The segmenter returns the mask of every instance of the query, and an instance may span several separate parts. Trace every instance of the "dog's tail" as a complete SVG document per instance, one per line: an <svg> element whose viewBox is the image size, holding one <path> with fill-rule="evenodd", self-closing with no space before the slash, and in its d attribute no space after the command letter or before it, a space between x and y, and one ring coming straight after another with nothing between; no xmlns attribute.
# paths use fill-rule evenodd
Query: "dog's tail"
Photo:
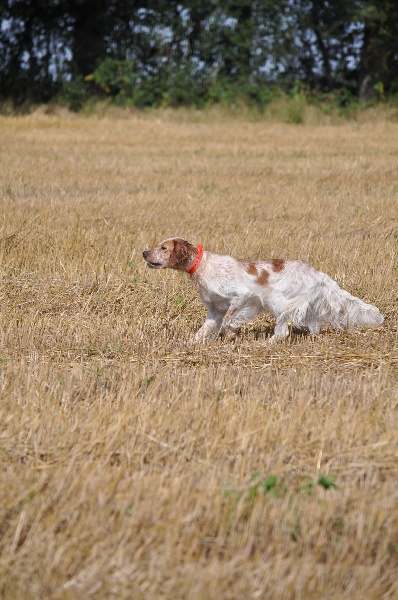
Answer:
<svg viewBox="0 0 398 600"><path fill-rule="evenodd" d="M323 326L329 326L337 330L353 331L359 328L367 328L379 326L383 323L384 319L377 307L366 303L343 289L326 274L322 274L322 281L318 282L294 307L291 311L291 319L293 324L299 326L307 326L312 331L317 332Z"/></svg>

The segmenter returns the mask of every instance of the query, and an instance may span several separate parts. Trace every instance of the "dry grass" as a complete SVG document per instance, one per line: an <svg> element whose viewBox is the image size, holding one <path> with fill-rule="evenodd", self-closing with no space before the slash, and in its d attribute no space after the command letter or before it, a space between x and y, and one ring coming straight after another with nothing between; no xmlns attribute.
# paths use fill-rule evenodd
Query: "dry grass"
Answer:
<svg viewBox="0 0 398 600"><path fill-rule="evenodd" d="M161 114L100 119L37 114L27 117L0 118L1 153L0 292L1 299L0 430L0 596L8 599L157 598L200 600L225 598L380 599L398 597L398 351L397 346L398 204L398 123L382 121L336 125L296 126L236 119L207 122ZM189 350L182 344L204 320L204 310L189 279L178 273L149 271L141 257L142 250L160 239L177 233L210 249L243 258L301 257L335 278L351 292L378 306L387 319L381 328L352 336L325 332L314 340L299 334L274 347L266 345L273 319L264 317L245 327L236 345L221 340Z"/></svg>

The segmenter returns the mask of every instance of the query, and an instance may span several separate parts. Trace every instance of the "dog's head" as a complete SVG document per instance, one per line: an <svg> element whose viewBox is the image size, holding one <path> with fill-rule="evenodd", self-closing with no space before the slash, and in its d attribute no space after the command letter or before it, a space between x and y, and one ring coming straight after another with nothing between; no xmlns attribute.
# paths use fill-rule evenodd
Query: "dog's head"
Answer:
<svg viewBox="0 0 398 600"><path fill-rule="evenodd" d="M187 241L181 238L171 238L163 241L153 249L143 251L143 258L147 261L148 267L158 269L170 268L183 271L188 271L193 263L198 252L198 248L194 246Z"/></svg>

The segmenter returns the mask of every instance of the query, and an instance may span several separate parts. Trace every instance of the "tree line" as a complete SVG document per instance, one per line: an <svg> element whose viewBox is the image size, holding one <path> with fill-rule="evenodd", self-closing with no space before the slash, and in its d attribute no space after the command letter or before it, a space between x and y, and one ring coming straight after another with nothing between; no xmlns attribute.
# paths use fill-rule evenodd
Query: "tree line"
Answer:
<svg viewBox="0 0 398 600"><path fill-rule="evenodd" d="M45 102L60 95L67 99L72 107L77 109L91 96L108 96L121 103L130 103L140 107L160 105L201 105L211 102L234 102L238 99L257 104L265 104L276 87L287 92L300 88L312 93L331 92L364 100L398 92L398 2L393 0L59 0L0 0L0 97L18 104L28 101Z"/></svg>

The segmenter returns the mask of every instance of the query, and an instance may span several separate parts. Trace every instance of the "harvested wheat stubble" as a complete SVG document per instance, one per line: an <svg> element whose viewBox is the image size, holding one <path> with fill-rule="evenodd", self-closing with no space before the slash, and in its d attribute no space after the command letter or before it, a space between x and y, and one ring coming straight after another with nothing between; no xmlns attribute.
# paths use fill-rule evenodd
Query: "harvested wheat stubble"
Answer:
<svg viewBox="0 0 398 600"><path fill-rule="evenodd" d="M379 116L371 121L300 126L199 117L166 113L103 118L38 114L1 119L0 224L0 398L0 596L6 598L185 598L307 598L393 598L398 596L398 441L398 330L397 326L398 226L397 193L398 125ZM172 235L180 235L211 250L251 260L266 258L302 258L333 277L341 286L380 309L386 320L382 327L348 336L327 331L316 337L293 333L284 344L268 347L274 321L268 314L245 326L235 344L220 340L188 349L184 344L204 320L204 310L190 279L174 272L147 272L141 251Z"/></svg>

